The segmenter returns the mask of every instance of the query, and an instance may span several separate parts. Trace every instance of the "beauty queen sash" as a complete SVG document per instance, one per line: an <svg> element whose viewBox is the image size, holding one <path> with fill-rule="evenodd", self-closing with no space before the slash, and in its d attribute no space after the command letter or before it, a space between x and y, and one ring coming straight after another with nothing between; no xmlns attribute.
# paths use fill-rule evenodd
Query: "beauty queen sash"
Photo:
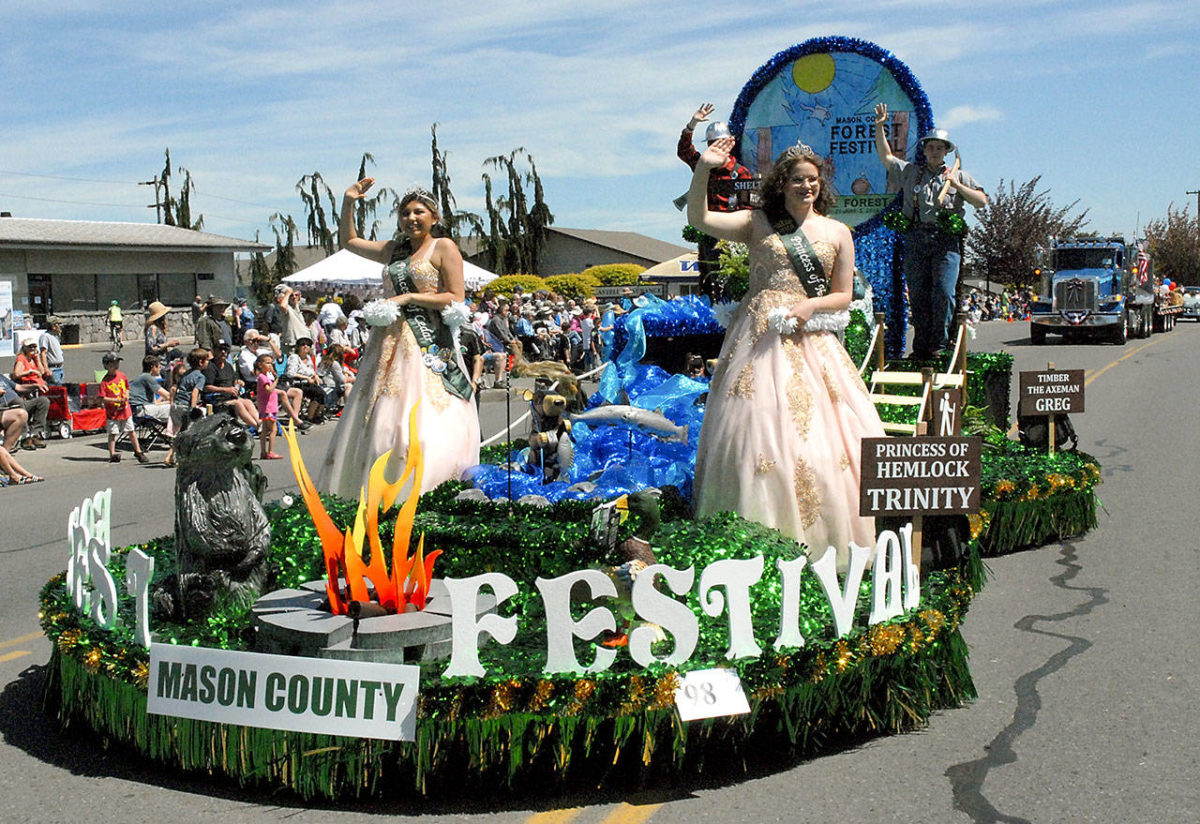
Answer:
<svg viewBox="0 0 1200 824"><path fill-rule="evenodd" d="M409 303L401 308L402 315L423 355L423 365L440 376L444 387L451 395L470 400L472 390L450 329L434 317L434 312L424 307ZM396 294L409 294L417 291L411 277L408 259L393 259L386 269Z"/></svg>
<svg viewBox="0 0 1200 824"><path fill-rule="evenodd" d="M824 296L830 292L829 282L821 262L814 248L801 229L797 228L788 233L780 232L779 235L795 271L807 295L811 298Z"/></svg>

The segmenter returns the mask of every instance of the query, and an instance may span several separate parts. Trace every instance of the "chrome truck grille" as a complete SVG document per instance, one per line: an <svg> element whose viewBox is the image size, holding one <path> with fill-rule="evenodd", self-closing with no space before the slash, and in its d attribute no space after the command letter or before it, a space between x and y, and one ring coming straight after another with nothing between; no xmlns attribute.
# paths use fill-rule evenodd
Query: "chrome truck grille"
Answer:
<svg viewBox="0 0 1200 824"><path fill-rule="evenodd" d="M1054 288L1055 309L1060 312L1095 311L1098 306L1098 282L1092 279L1073 278L1055 283Z"/></svg>

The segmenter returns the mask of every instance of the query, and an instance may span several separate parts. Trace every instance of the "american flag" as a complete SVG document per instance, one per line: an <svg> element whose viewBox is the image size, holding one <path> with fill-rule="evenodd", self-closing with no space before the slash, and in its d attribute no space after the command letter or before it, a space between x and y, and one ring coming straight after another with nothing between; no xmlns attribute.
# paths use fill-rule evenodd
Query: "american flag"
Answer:
<svg viewBox="0 0 1200 824"><path fill-rule="evenodd" d="M1150 258L1144 248L1139 247L1136 254L1134 270L1135 280L1138 284L1146 283L1148 277Z"/></svg>

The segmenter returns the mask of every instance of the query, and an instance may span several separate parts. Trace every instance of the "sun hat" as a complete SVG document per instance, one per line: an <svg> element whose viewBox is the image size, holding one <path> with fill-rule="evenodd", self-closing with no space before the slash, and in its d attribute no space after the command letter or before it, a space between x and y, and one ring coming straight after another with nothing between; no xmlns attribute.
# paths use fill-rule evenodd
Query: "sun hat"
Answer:
<svg viewBox="0 0 1200 824"><path fill-rule="evenodd" d="M146 323L152 323L170 312L170 308L158 301L152 301L147 308L147 316Z"/></svg>

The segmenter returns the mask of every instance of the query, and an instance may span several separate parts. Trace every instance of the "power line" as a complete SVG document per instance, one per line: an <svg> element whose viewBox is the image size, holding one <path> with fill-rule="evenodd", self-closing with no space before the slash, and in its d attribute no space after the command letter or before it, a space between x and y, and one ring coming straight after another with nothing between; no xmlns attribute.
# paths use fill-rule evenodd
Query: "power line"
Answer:
<svg viewBox="0 0 1200 824"><path fill-rule="evenodd" d="M0 197L56 203L78 205L101 206L106 207L139 209L145 207L133 205L71 200L56 199L14 194L0 192Z"/></svg>
<svg viewBox="0 0 1200 824"><path fill-rule="evenodd" d="M0 170L0 174L6 174L30 177L60 180L82 182L127 185L135 185L126 180L122 181L72 177L22 172L10 170Z"/></svg>
<svg viewBox="0 0 1200 824"><path fill-rule="evenodd" d="M120 180L96 179L32 173L9 170L0 170L0 174L4 174L45 179L79 182L120 185L140 185L139 183L126 180ZM196 189L195 194L199 196L227 201L269 210L275 207L214 194ZM73 201L58 201L62 202L75 202Z"/></svg>

